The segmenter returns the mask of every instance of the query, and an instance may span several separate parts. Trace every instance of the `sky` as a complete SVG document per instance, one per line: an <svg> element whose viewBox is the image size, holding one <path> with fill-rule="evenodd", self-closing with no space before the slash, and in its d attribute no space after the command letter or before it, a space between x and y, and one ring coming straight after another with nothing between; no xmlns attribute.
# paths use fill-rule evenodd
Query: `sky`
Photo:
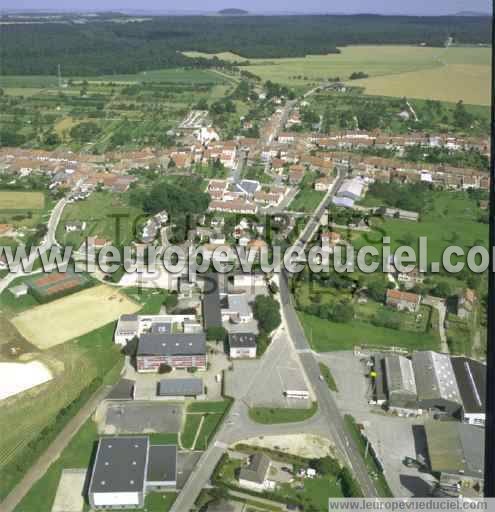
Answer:
<svg viewBox="0 0 495 512"><path fill-rule="evenodd" d="M314 0L251 0L177 0L44 0L0 0L0 9L44 9L67 10L145 10L162 12L167 11L216 11L220 9L230 7L241 8L255 13L284 12L346 13L366 13L420 15L432 15L453 14L462 11L491 12L491 0L416 0L412 1L382 0Z"/></svg>

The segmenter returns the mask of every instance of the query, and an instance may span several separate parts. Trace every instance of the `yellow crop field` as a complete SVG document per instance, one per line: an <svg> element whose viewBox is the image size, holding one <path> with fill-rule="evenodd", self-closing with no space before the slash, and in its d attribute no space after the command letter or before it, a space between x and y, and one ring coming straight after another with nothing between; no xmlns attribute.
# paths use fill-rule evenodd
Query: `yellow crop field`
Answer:
<svg viewBox="0 0 495 512"><path fill-rule="evenodd" d="M345 82L353 72L363 72L369 75L368 79L350 82L351 84L365 87L367 94L390 96L406 96L423 99L436 99L444 101L457 101L461 99L468 104L488 105L490 100L489 90L490 86L491 49L484 47L462 47L436 48L413 46L389 45L391 46L352 46L341 48L341 54L314 55L298 58L264 59L249 59L249 65L242 68L257 75L263 80L270 80L290 86L308 86L330 78L338 77ZM231 53L219 53L217 57L232 61L246 60ZM209 57L214 55L187 51L185 55Z"/></svg>
<svg viewBox="0 0 495 512"><path fill-rule="evenodd" d="M448 65L435 69L418 71L389 76L375 77L354 82L354 85L364 86L366 94L375 95L428 99L452 102L463 100L466 104L481 105L490 105L490 88L491 72L489 66L475 65Z"/></svg>
<svg viewBox="0 0 495 512"><path fill-rule="evenodd" d="M32 210L43 209L45 198L43 192L32 192L10 191L0 191L0 210Z"/></svg>
<svg viewBox="0 0 495 512"><path fill-rule="evenodd" d="M137 312L141 307L113 287L106 285L99 285L37 307L24 311L12 319L12 323L27 340L42 350L49 348L92 331L115 320L122 314L131 314Z"/></svg>

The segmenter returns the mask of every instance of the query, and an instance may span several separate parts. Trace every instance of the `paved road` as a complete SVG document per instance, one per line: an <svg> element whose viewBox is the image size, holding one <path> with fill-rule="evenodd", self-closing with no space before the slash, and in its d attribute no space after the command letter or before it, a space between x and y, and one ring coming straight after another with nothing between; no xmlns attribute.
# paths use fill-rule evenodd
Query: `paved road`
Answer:
<svg viewBox="0 0 495 512"><path fill-rule="evenodd" d="M24 268L28 270L31 268L38 256L48 251L53 245L57 244L56 239L56 231L63 211L67 203L66 199L62 199L54 206L47 224L47 232L42 242L36 251L31 251L30 256L24 261ZM19 267L13 270L6 276L0 280L0 294L17 278L30 273L32 273Z"/></svg>
<svg viewBox="0 0 495 512"><path fill-rule="evenodd" d="M347 435L343 419L333 396L329 391L326 383L320 380L320 372L318 363L307 340L292 303L286 274L282 273L280 279L280 292L282 303L283 314L289 330L291 338L297 350L306 375L312 385L319 406L320 412L328 421L332 436L337 448L352 469L354 474L362 489L365 496L370 497L375 497L377 493L359 451L352 438Z"/></svg>
<svg viewBox="0 0 495 512"><path fill-rule="evenodd" d="M74 436L80 429L94 411L98 405L107 395L112 388L109 386L105 386L97 391L93 396L68 423L43 454L28 471L23 478L5 499L1 504L0 510L3 512L13 512L17 506L35 483L43 476L55 460L58 458Z"/></svg>
<svg viewBox="0 0 495 512"><path fill-rule="evenodd" d="M339 168L337 177L314 212L312 213L311 217L296 241L295 245L299 245L305 248L307 244L315 235L320 225L320 221L323 214L330 204L335 193L340 187L345 176L344 170L340 169Z"/></svg>

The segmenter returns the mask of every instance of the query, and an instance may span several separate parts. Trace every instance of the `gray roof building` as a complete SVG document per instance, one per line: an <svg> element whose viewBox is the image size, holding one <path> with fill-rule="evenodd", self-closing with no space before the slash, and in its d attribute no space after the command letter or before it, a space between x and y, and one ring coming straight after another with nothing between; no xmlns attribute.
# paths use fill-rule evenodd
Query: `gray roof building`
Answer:
<svg viewBox="0 0 495 512"><path fill-rule="evenodd" d="M418 396L418 407L443 412L449 415L455 415L460 412L462 405L462 401L451 361L449 356L431 351L422 351L414 353L412 360Z"/></svg>
<svg viewBox="0 0 495 512"><path fill-rule="evenodd" d="M230 348L256 348L257 346L256 335L252 333L241 333L235 332L237 333L229 333L229 344Z"/></svg>
<svg viewBox="0 0 495 512"><path fill-rule="evenodd" d="M205 276L204 282L205 284L203 302L203 309L204 325L206 329L210 327L222 327L222 321L220 301L220 295L218 275L213 273L211 273Z"/></svg>
<svg viewBox="0 0 495 512"><path fill-rule="evenodd" d="M204 333L195 333L191 334L181 333L155 333L144 333L140 335L137 351L137 356L155 356L153 355L170 356L206 355L206 337Z"/></svg>
<svg viewBox="0 0 495 512"><path fill-rule="evenodd" d="M417 400L417 392L414 372L411 360L401 355L387 355L385 358L385 375L389 406L394 407L413 407Z"/></svg>
<svg viewBox="0 0 495 512"><path fill-rule="evenodd" d="M202 379L196 378L185 378L183 379L166 379L160 380L158 387L158 396L195 396L203 394L203 383Z"/></svg>
<svg viewBox="0 0 495 512"><path fill-rule="evenodd" d="M463 408L465 414L485 414L486 408L486 387L487 369L485 364L465 357L450 357L451 361L462 400Z"/></svg>
<svg viewBox="0 0 495 512"><path fill-rule="evenodd" d="M177 445L151 445L149 451L148 465L147 472L147 485L152 486L156 485L161 487L168 485L175 488L177 477Z"/></svg>
<svg viewBox="0 0 495 512"><path fill-rule="evenodd" d="M90 500L95 494L130 493L144 494L146 468L148 458L149 438L145 436L141 437L112 437L100 439L98 446L89 488Z"/></svg>
<svg viewBox="0 0 495 512"><path fill-rule="evenodd" d="M425 423L425 430L430 467L432 471L451 476L455 480L467 479L482 480L484 467L484 430L479 427L452 421L441 422L432 420Z"/></svg>
<svg viewBox="0 0 495 512"><path fill-rule="evenodd" d="M270 465L270 459L265 454L259 453L255 453L251 458L249 465L246 467L242 468L239 474L239 479L259 484L263 484L267 477Z"/></svg>

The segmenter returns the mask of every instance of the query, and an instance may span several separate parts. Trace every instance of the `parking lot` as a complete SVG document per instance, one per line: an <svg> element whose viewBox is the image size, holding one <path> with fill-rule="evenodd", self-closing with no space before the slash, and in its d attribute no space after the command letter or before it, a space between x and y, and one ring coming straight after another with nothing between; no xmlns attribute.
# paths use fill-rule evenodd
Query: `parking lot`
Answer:
<svg viewBox="0 0 495 512"><path fill-rule="evenodd" d="M241 398L251 407L259 406L264 407L281 407L300 408L311 407L311 399L288 399L284 394L287 390L309 391L311 396L311 391L307 384L297 356L285 334L282 327L274 337L271 345L261 360L240 360L233 363L233 371L226 372L226 389L229 396Z"/></svg>
<svg viewBox="0 0 495 512"><path fill-rule="evenodd" d="M183 410L183 406L179 404L134 402L118 403L109 402L107 405L105 420L104 433L113 435L120 434L171 433L177 433L181 430Z"/></svg>
<svg viewBox="0 0 495 512"><path fill-rule="evenodd" d="M365 432L380 459L384 466L386 479L395 496L428 496L429 488L428 482L433 481L433 477L427 473L423 473L414 468L408 468L403 463L404 457L411 457L415 459L423 458L426 450L422 427L425 418L408 418L393 416L385 412L381 407L368 405L367 398L369 391L369 382L366 376L367 370L365 364L350 351L341 352L320 353L318 359L329 367L336 381L339 392L334 395L338 405L343 414L351 414L357 421L365 427Z"/></svg>

